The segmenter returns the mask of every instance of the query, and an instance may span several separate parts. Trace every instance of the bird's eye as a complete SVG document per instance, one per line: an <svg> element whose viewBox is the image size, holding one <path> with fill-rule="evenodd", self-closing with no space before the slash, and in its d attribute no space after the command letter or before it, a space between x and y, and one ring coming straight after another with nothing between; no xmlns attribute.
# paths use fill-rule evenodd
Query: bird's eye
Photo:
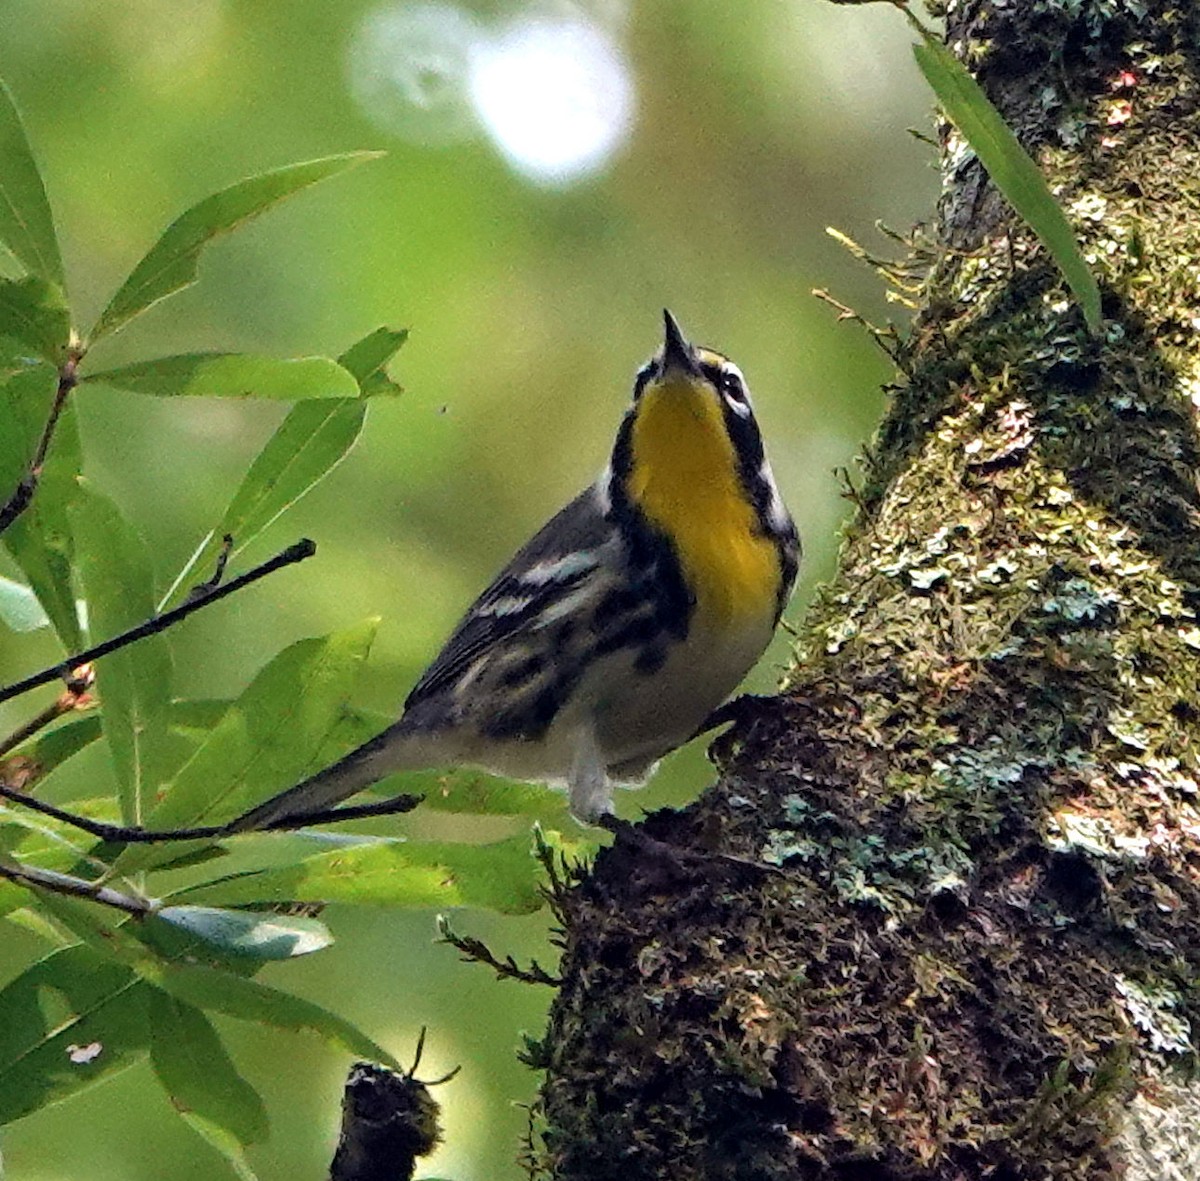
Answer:
<svg viewBox="0 0 1200 1181"><path fill-rule="evenodd" d="M746 397L744 383L738 374L726 369L721 375L720 382L721 392L732 399L740 402L745 401Z"/></svg>

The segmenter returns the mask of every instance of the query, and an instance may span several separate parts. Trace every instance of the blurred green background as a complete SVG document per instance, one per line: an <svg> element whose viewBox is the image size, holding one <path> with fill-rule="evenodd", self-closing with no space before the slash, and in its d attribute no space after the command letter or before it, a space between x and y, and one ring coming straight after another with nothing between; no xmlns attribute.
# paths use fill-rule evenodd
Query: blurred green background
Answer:
<svg viewBox="0 0 1200 1181"><path fill-rule="evenodd" d="M0 7L0 71L20 102L57 213L78 321L88 323L142 252L183 207L241 176L295 160L362 147L386 148L388 157L329 182L213 248L202 265L202 281L97 349L96 366L197 348L333 355L380 323L413 330L393 369L407 395L372 405L364 438L345 464L247 554L243 567L305 533L319 542L318 558L208 611L171 633L181 689L201 697L231 695L283 644L380 614L384 623L358 697L365 707L394 709L463 608L514 548L601 468L635 369L656 346L665 304L695 339L729 352L747 372L780 484L802 530L807 558L789 617L799 619L812 585L830 574L844 505L833 470L852 462L880 413L888 367L866 336L809 295L821 286L876 321L901 317L872 273L823 233L829 224L886 253L875 219L901 229L929 215L938 190L931 151L905 130L927 127L930 102L912 62L904 20L887 6L837 7L815 0L746 4L701 0L425 4L318 0L5 0ZM407 1060L421 1024L430 1025L425 1077L463 1063L462 1075L440 1090L448 1142L422 1171L463 1181L518 1178L517 1143L537 1080L513 1056L522 1030L541 1035L549 991L502 982L433 941L433 915L336 909L326 915L340 941L333 949L263 974L342 1013ZM164 587L217 518L241 474L284 411L275 404L147 399L101 391L80 399L88 470L152 542ZM227 1166L171 1114L148 1069L139 1069L2 1131L5 1175L23 1181L229 1177ZM346 1062L314 1040L224 1024L241 1068L268 1099L273 1136L250 1155L263 1181L325 1175ZM470 912L454 921L501 953L552 961L545 913L516 921ZM678 753L649 789L618 801L624 813L692 798L711 776L700 748ZM0 667L8 681L59 655L49 638L0 635ZM9 927L0 941L0 985L45 948ZM768 687L787 653L781 639L754 678ZM107 772L96 750L80 790L95 791ZM28 714L22 702L0 712L3 733Z"/></svg>

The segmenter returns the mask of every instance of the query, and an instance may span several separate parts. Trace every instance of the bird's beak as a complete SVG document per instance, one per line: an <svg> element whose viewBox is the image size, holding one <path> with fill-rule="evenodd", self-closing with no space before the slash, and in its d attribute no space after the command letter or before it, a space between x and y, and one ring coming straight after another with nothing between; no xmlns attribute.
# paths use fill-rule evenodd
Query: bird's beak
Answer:
<svg viewBox="0 0 1200 1181"><path fill-rule="evenodd" d="M694 349L684 336L681 329L669 310L663 309L665 332L661 364L660 379L664 379L670 374L685 375L689 377L702 377L699 362Z"/></svg>

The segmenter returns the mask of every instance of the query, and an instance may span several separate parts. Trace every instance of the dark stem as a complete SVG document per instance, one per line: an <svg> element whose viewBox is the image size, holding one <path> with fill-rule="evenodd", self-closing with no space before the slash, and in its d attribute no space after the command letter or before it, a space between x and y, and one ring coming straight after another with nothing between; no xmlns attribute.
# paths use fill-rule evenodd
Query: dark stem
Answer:
<svg viewBox="0 0 1200 1181"><path fill-rule="evenodd" d="M157 904L152 900L118 891L106 886L69 875L48 870L21 865L10 861L0 860L0 876L26 886L74 897L81 897L94 902L109 906L140 918L152 913L157 909Z"/></svg>
<svg viewBox="0 0 1200 1181"><path fill-rule="evenodd" d="M68 396L77 383L77 367L82 355L72 351L60 370L58 384L50 412L36 451L28 469L9 498L0 509L0 534L7 530L12 524L28 507L39 483L45 461L55 430Z"/></svg>
<svg viewBox="0 0 1200 1181"><path fill-rule="evenodd" d="M100 840L123 843L161 843L186 840L215 839L239 834L232 827L233 821L221 824L164 830L153 830L132 826L123 826L96 821L64 810L0 783L0 798L28 808L33 811L80 830ZM334 823L361 818L404 813L413 809L423 800L422 796L402 794L371 804L340 807L282 817L266 825L258 831L292 830L324 823Z"/></svg>
<svg viewBox="0 0 1200 1181"><path fill-rule="evenodd" d="M68 680L66 690L52 703L0 741L0 757L3 757L63 715L91 705L93 700L88 693L94 681L94 672L89 664L74 669Z"/></svg>
<svg viewBox="0 0 1200 1181"><path fill-rule="evenodd" d="M148 636L164 631L202 607L213 603L282 568L309 558L316 552L316 545L309 539L302 539L269 560L222 586L215 586L172 610L152 617L143 623L117 636L16 683L0 690L0 703L67 675L81 664L90 662Z"/></svg>
<svg viewBox="0 0 1200 1181"><path fill-rule="evenodd" d="M207 580L192 587L185 597L185 604L200 599L213 592L220 584L233 549L234 539L231 534L227 533L223 535L220 549L217 558L213 575Z"/></svg>

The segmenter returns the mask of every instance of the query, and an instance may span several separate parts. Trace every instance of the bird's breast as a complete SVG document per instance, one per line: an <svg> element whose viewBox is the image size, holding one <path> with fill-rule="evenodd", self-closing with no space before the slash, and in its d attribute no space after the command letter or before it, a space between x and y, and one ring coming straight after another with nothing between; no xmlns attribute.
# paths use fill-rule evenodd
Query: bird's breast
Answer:
<svg viewBox="0 0 1200 1181"><path fill-rule="evenodd" d="M696 398L667 389L646 394L633 427L632 452L635 458L626 482L629 498L650 524L671 543L695 603L693 623L702 627L747 626L761 618L774 619L783 572L777 543L765 533L739 473L738 457L723 423L721 408L714 398Z"/></svg>

